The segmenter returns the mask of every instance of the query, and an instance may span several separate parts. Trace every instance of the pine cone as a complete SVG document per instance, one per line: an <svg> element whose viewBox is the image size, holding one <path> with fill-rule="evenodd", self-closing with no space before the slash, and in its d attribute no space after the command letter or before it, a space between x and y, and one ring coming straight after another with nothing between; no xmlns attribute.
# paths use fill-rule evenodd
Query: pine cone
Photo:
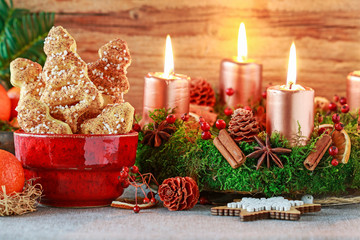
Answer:
<svg viewBox="0 0 360 240"><path fill-rule="evenodd" d="M160 198L163 202L164 206L168 208L170 211L185 210L193 208L198 201L199 197L199 191L196 181L189 177L177 177L165 179L159 187L158 192Z"/></svg>
<svg viewBox="0 0 360 240"><path fill-rule="evenodd" d="M259 125L255 119L255 118L252 111L243 109L244 108L240 108L235 110L229 123L229 127L228 130L230 134L231 137L237 142L243 141L247 142L251 142L255 139L253 137L257 135L259 132Z"/></svg>
<svg viewBox="0 0 360 240"><path fill-rule="evenodd" d="M204 79L200 78L192 78L190 82L190 103L205 106L214 106L216 101L214 91L210 84Z"/></svg>

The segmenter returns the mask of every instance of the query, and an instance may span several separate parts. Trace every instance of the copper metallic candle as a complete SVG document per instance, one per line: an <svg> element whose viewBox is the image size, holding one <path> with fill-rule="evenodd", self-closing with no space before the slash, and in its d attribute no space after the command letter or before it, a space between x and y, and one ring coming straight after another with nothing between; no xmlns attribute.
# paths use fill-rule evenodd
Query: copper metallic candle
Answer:
<svg viewBox="0 0 360 240"><path fill-rule="evenodd" d="M144 91L143 114L142 125L151 122L149 115L149 111L154 111L155 109L168 108L175 108L175 114L179 119L183 113L189 113L190 91L189 83L189 79L186 75L176 74L172 74L167 77L163 77L163 73L157 72L153 73L149 73L145 76Z"/></svg>
<svg viewBox="0 0 360 240"><path fill-rule="evenodd" d="M174 63L171 40L169 34L166 39L165 56L164 72L156 72L148 73L145 77L144 90L143 117L140 124L143 126L152 121L148 113L157 109L168 108L174 109L176 117L180 118L182 114L189 112L190 94L190 86L189 82L190 78L184 75L174 73Z"/></svg>
<svg viewBox="0 0 360 240"><path fill-rule="evenodd" d="M287 85L268 87L267 92L266 119L266 129L268 134L270 135L274 132L279 132L284 137L289 140L290 145L293 146L298 143L305 146L313 130L314 126L314 91L313 89L296 84L296 50L294 42L290 49L287 79Z"/></svg>
<svg viewBox="0 0 360 240"><path fill-rule="evenodd" d="M347 76L347 102L351 110L359 109L360 107L360 71L354 71Z"/></svg>
<svg viewBox="0 0 360 240"><path fill-rule="evenodd" d="M238 41L238 56L231 59L225 59L221 62L220 71L220 84L219 88L221 101L227 105L227 106L236 108L240 106L252 105L261 99L262 79L262 65L256 63L247 59L247 43L245 27L244 23L241 23L239 28ZM234 93L230 97L226 93L227 89L232 89Z"/></svg>
<svg viewBox="0 0 360 240"><path fill-rule="evenodd" d="M267 90L266 122L266 127L267 133L271 135L274 132L278 132L288 140L293 147L297 138L299 127L301 127L301 136L303 136L300 141L301 145L305 145L313 130L314 126L314 90L310 88L306 87L302 89L294 90L288 90L279 85L270 87Z"/></svg>
<svg viewBox="0 0 360 240"><path fill-rule="evenodd" d="M234 58L232 59L225 59L221 62L220 73L220 84L219 88L220 92L220 97L223 103L230 107L234 107L235 108L241 106L251 105L255 103L260 100L261 96L262 86L262 65L252 62L239 62ZM226 96L226 89L231 88L234 90L234 94L231 96Z"/></svg>

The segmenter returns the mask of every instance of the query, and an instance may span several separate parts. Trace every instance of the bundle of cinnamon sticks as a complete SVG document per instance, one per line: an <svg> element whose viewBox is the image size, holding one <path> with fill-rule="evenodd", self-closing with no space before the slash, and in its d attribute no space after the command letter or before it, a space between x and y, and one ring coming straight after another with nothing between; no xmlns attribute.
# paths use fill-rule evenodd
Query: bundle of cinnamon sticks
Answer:
<svg viewBox="0 0 360 240"><path fill-rule="evenodd" d="M235 169L239 167L245 162L246 158L245 154L243 153L239 147L231 137L228 132L224 129L220 130L219 135L215 138L213 142L216 147L224 157L229 163L231 167Z"/></svg>

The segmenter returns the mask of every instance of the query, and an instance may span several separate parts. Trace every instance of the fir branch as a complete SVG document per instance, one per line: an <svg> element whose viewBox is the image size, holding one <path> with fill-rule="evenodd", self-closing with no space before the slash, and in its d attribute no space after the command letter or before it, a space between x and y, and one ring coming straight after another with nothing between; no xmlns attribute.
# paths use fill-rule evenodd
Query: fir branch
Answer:
<svg viewBox="0 0 360 240"><path fill-rule="evenodd" d="M26 9L13 8L11 0L9 6L4 0L0 0L0 75L0 79L5 80L9 88L11 86L9 80L10 79L9 68L11 61L19 57L27 58L33 61L39 62L42 65L45 61L45 55L43 51L43 42L54 22L54 13L47 13L43 12L37 13L30 13L30 11Z"/></svg>

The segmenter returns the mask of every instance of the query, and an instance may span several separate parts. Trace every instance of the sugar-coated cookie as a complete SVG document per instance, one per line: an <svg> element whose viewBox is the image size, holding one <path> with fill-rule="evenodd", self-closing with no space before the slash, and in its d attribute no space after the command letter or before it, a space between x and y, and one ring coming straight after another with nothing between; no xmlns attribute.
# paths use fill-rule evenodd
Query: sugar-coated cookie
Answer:
<svg viewBox="0 0 360 240"><path fill-rule="evenodd" d="M87 71L87 65L76 52L76 43L72 36L63 28L60 26L51 29L45 41L44 48L47 58L43 71L43 78L46 84L41 100L49 106L51 115L57 119L61 120L67 123L75 134L77 132L78 122L79 118L88 111L96 109L102 108L104 103L103 97L94 84L89 79Z"/></svg>
<svg viewBox="0 0 360 240"><path fill-rule="evenodd" d="M49 111L49 107L44 103L37 99L32 96L28 95L21 99L19 102L16 110L18 111L18 117L17 115L19 125L25 132L36 133L61 134L73 134L68 124L61 121L55 119L51 117Z"/></svg>
<svg viewBox="0 0 360 240"><path fill-rule="evenodd" d="M134 112L134 108L128 103L126 102L124 103L118 103L105 107L103 111L96 118L85 120L81 127L81 133L86 134L121 134L130 132L132 128Z"/></svg>
<svg viewBox="0 0 360 240"><path fill-rule="evenodd" d="M36 99L40 99L44 89L45 85L41 75L42 73L42 69L41 65L37 63L27 59L22 58L18 58L11 62L10 67L11 76L10 80L13 86L19 87L21 89L20 94L20 98L23 98L28 95L32 96Z"/></svg>
<svg viewBox="0 0 360 240"><path fill-rule="evenodd" d="M116 39L106 44L99 49L99 57L100 57L97 61L88 64L88 75L91 80L103 94L104 97L108 103L119 103L123 102L123 94L128 92L129 88L129 83L127 77L126 78L127 69L131 62L131 58L129 50L125 41L120 39Z"/></svg>

